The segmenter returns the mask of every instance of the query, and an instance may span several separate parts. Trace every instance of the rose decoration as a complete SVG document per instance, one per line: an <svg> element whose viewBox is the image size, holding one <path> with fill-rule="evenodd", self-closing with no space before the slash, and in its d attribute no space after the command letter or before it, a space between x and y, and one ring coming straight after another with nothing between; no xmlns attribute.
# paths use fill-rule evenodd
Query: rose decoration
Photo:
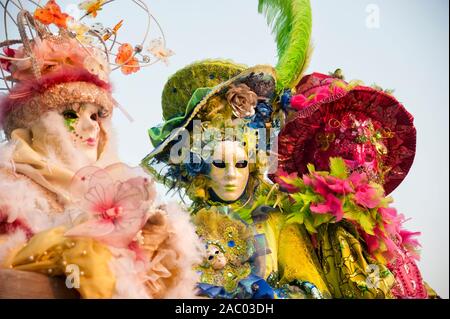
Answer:
<svg viewBox="0 0 450 319"><path fill-rule="evenodd" d="M250 89L246 84L241 84L237 85L233 85L227 92L226 96L228 103L232 106L233 115L239 118L252 117L255 113L255 108L258 102L258 98L257 94Z"/></svg>

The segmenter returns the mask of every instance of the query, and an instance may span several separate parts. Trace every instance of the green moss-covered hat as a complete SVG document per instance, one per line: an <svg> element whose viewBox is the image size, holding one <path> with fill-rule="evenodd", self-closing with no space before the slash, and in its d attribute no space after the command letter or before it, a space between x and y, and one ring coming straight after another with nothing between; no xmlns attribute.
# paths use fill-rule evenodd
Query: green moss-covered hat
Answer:
<svg viewBox="0 0 450 319"><path fill-rule="evenodd" d="M178 71L170 77L164 88L162 95L162 103L163 117L164 121L185 115L186 107L194 93L199 88L212 88L236 76L246 69L247 66L234 63L230 61L222 60L206 60L194 63Z"/></svg>
<svg viewBox="0 0 450 319"><path fill-rule="evenodd" d="M176 73L168 80L163 91L162 100L164 123L148 130L149 136L155 148L143 161L148 161L164 151L169 144L178 136L181 131L189 125L211 98L221 94L226 95L232 87L236 92L237 105L247 97L254 100L255 108L258 101L271 99L274 95L276 79L274 67L261 65L251 68L228 61L208 60L189 65ZM243 118L247 114L244 110L239 109Z"/></svg>

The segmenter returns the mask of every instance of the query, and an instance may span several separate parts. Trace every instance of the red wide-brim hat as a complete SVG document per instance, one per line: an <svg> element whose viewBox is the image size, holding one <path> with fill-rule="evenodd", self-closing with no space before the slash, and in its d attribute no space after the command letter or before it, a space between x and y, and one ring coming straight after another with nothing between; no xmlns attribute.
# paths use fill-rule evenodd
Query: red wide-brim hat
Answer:
<svg viewBox="0 0 450 319"><path fill-rule="evenodd" d="M307 164L315 164L314 154L317 148L315 141L317 134L324 129L325 122L334 116L340 117L350 112L359 114L380 124L383 129L390 133L391 137L382 141L388 151L382 156L383 167L386 168L382 178L386 194L390 193L403 181L410 169L414 160L416 147L416 130L413 124L413 116L406 110L404 106L391 95L380 90L369 87L349 84L342 80L323 74L315 73L304 77L298 86L296 96L292 97L291 104L297 111L294 117L288 121L280 133L278 139L278 168L276 173L269 176L274 182L280 175L296 173L300 176L308 172Z"/></svg>

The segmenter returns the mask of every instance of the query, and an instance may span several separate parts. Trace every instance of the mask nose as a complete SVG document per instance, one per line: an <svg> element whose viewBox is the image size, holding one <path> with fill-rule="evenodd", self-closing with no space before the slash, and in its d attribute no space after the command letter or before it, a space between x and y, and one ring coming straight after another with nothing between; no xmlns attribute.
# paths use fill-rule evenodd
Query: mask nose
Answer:
<svg viewBox="0 0 450 319"><path fill-rule="evenodd" d="M80 127L82 131L88 134L90 134L96 131L98 125L96 120L92 119L93 114L86 113L81 117L80 121L81 126Z"/></svg>
<svg viewBox="0 0 450 319"><path fill-rule="evenodd" d="M236 169L234 163L227 163L226 165L226 169L225 176L227 180L230 180L235 179L236 175Z"/></svg>

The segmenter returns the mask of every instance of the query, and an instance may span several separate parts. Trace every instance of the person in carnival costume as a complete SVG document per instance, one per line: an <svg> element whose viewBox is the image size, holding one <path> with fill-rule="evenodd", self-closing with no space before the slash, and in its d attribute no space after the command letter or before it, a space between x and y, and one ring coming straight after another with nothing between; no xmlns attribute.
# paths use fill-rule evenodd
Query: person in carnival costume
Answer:
<svg viewBox="0 0 450 319"><path fill-rule="evenodd" d="M309 20L299 18L310 15L307 5L301 10L300 2L290 1L260 0L260 10L264 9L276 35L279 54L279 63L276 68L278 81L277 89L278 97L274 110L274 118L278 118L282 128L273 152L278 153L278 160L271 163L269 177L290 196L282 202L281 207L288 215L288 223L297 223L305 226L310 235L333 298L417 298L436 297L435 293L424 283L416 264L418 242L413 238L419 233L412 233L403 229L404 216L398 214L390 205L391 199L385 196L398 186L408 172L415 155L415 131L412 117L389 92L383 92L378 88L368 88L355 81L346 84L339 69L331 76L316 74L302 77L311 53L308 49L311 29L308 25ZM301 34L304 41L294 41ZM300 19L304 23L296 24ZM293 42L298 45L287 45Z"/></svg>
<svg viewBox="0 0 450 319"><path fill-rule="evenodd" d="M156 149L143 160L144 166L169 187L184 191L192 201L191 209L198 234L204 240L206 251L205 261L196 268L201 274L200 289L205 296L221 298L250 298L299 296L303 297L321 297L320 291L328 291L320 272L308 237L304 236L302 227L295 225L284 226L284 217L276 207L277 193L264 178L268 157L265 144L270 131L272 107L275 85L275 72L271 66L258 66L249 68L226 61L208 60L190 65L179 71L168 80L163 93L163 112L167 122L148 131ZM297 279L298 283L297 292L290 287ZM294 257L289 251L293 248L299 249ZM257 150L257 133L261 141ZM161 163L167 166L158 171Z"/></svg>
<svg viewBox="0 0 450 319"><path fill-rule="evenodd" d="M2 43L1 67L9 92L0 99L0 123L7 140L0 148L0 266L0 292L4 293L7 286L25 276L24 271L44 274L52 277L67 276L67 283L84 298L187 298L195 296L196 275L192 268L200 258L200 243L187 215L176 205L167 205L157 202L153 181L139 168L131 168L119 162L114 150L110 117L117 105L113 98L109 78L110 68L109 57L115 56L113 66L128 75L150 63L150 57L142 54L143 46L124 43L117 48L116 37L122 22L111 28L90 27L62 12L56 2L52 0L32 13L23 8L20 2L13 4L20 9L15 22L19 30L20 40L7 40ZM86 7L87 15L95 15L101 7ZM38 297L53 297L51 290L39 291ZM168 50L154 50L156 58L166 58L162 54ZM28 296L26 289L27 285L22 285L21 296ZM6 16L13 18L7 7L2 5ZM139 6L149 12L144 3Z"/></svg>
<svg viewBox="0 0 450 319"><path fill-rule="evenodd" d="M417 250L419 243L414 237L420 234L410 232L402 228L406 218L390 206L392 199L387 197L404 179L413 163L416 145L416 133L412 116L390 93L379 88L367 87L356 81L347 83L339 70L331 75L315 73L304 77L294 89L296 93L288 99L289 119L279 135L278 153L278 171L269 176L290 193L290 204L295 206L291 218L305 224L313 239L331 291L336 298L367 298L371 297L424 298L436 296L434 292L425 284L416 263L419 256Z"/></svg>
<svg viewBox="0 0 450 319"><path fill-rule="evenodd" d="M201 277L199 285L202 295L215 298L324 298L331 296L323 273L307 233L303 225L287 222L287 216L280 206L284 195L264 177L270 155L267 147L272 127L275 131L280 122L273 117L279 82L279 71L270 66L258 66L250 68L227 61L211 60L192 64L179 71L168 80L163 92L162 103L164 124L149 130L150 137L155 148L143 161L143 166L170 188L184 191L192 201L191 209L197 232L204 241L207 251L204 262L197 267ZM291 48L290 57L280 56L281 69L286 66L282 60L295 61L304 65L309 47L309 32L311 15L309 1L294 1L287 6L294 11L283 11L291 23L296 17L296 30L306 32L287 44ZM277 8L289 9L280 3ZM264 0L260 9L264 10Z"/></svg>

